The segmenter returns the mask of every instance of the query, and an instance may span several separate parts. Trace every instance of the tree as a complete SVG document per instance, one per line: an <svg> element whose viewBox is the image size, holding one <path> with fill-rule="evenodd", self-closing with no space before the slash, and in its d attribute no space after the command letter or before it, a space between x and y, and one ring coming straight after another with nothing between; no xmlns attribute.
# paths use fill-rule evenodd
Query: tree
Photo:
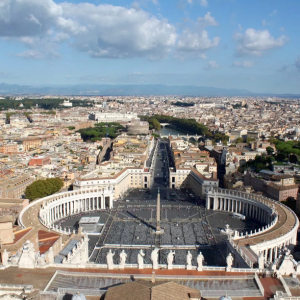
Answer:
<svg viewBox="0 0 300 300"><path fill-rule="evenodd" d="M266 149L268 155L273 155L274 151L275 150L271 147L269 145Z"/></svg>
<svg viewBox="0 0 300 300"><path fill-rule="evenodd" d="M49 178L45 180L38 180L34 182L26 188L25 193L25 197L31 201L33 200L51 195L59 191L63 186L64 185L62 179L58 178Z"/></svg>
<svg viewBox="0 0 300 300"><path fill-rule="evenodd" d="M236 140L236 143L243 143L243 138L242 137L238 137Z"/></svg>

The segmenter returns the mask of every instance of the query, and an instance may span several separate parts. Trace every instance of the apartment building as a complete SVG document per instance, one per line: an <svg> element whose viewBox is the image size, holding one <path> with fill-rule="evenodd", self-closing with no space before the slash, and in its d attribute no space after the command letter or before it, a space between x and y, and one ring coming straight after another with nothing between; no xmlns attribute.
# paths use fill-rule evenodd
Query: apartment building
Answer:
<svg viewBox="0 0 300 300"><path fill-rule="evenodd" d="M27 186L31 184L31 183L35 180L28 175L21 175L23 176L19 176L12 178L8 179L4 181L0 184L0 198L21 198L22 195L24 195L25 190Z"/></svg>

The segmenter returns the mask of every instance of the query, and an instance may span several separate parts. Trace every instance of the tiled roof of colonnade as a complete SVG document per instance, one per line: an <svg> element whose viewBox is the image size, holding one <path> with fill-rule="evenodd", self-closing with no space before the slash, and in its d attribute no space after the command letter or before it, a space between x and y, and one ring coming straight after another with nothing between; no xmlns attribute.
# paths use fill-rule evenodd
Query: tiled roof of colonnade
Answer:
<svg viewBox="0 0 300 300"><path fill-rule="evenodd" d="M239 247L243 246L250 245L250 246L259 244L264 242L271 241L288 233L296 226L299 227L299 222L297 216L287 207L281 204L274 202L270 200L263 199L271 204L275 204L275 208L277 212L278 216L278 220L274 227L258 235L234 241Z"/></svg>

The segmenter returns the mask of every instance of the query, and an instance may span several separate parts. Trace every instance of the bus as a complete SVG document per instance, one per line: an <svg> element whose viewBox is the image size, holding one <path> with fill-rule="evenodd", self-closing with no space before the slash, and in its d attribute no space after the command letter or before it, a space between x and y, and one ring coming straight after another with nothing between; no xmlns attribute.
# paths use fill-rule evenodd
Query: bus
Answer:
<svg viewBox="0 0 300 300"><path fill-rule="evenodd" d="M245 215L244 215L237 213L232 213L230 216L233 218L240 219L241 220L245 220L246 219Z"/></svg>

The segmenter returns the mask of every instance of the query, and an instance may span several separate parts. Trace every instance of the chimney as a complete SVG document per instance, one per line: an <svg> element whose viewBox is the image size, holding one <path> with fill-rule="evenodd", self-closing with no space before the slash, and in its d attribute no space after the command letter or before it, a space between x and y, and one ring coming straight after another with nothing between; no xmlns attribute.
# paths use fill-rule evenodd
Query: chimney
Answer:
<svg viewBox="0 0 300 300"><path fill-rule="evenodd" d="M155 281L155 272L153 270L152 275L152 282L154 285Z"/></svg>

